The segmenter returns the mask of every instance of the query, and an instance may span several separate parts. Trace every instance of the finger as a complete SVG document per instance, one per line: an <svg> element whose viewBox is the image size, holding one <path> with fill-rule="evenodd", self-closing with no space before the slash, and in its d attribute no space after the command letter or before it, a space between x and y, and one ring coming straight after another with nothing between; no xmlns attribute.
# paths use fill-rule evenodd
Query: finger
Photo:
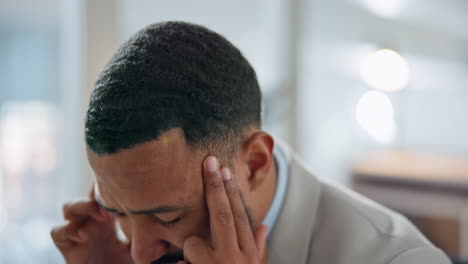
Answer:
<svg viewBox="0 0 468 264"><path fill-rule="evenodd" d="M211 263L210 259L211 257L211 248L207 245L205 241L200 238L196 236L193 236L188 238L184 241L183 248L183 249L185 260L191 263Z"/></svg>
<svg viewBox="0 0 468 264"><path fill-rule="evenodd" d="M96 203L95 203L91 201L87 200L85 201L78 201L64 204L63 209L63 215L66 220L75 221L80 221L84 220L88 218L92 212L96 212L98 211L98 207Z"/></svg>
<svg viewBox="0 0 468 264"><path fill-rule="evenodd" d="M238 244L236 236L236 232L232 213L230 205L221 175L219 164L218 160L215 157L211 156L206 158L204 164L204 177L205 195L210 219L210 223L213 248L220 247L231 249L238 248Z"/></svg>
<svg viewBox="0 0 468 264"><path fill-rule="evenodd" d="M234 180L232 180L232 174L229 168L224 168L221 170L222 178L223 178L226 191L230 204L234 218L234 220L239 248L242 250L250 250L255 247L255 243L252 228L250 222L244 203L242 199L241 194Z"/></svg>
<svg viewBox="0 0 468 264"><path fill-rule="evenodd" d="M266 259L267 257L267 245L268 227L265 225L261 225L254 233L256 248L257 248L258 256L262 259ZM265 263L267 262L262 262Z"/></svg>
<svg viewBox="0 0 468 264"><path fill-rule="evenodd" d="M50 234L54 243L57 247L58 249L62 251L70 248L75 244L75 242L69 239L65 239L59 238L63 236L62 235L58 233L61 233L61 230L58 228L53 228Z"/></svg>
<svg viewBox="0 0 468 264"><path fill-rule="evenodd" d="M100 222L104 221L109 220L109 217L100 210L100 206L94 201L88 201L81 201L70 203L64 204L63 209L64 219L74 222L82 223L86 221L91 217Z"/></svg>
<svg viewBox="0 0 468 264"><path fill-rule="evenodd" d="M51 232L51 236L54 242L60 250L61 249L66 249L72 246L77 243L81 243L86 241L87 237L85 233L84 232L80 232L80 226L79 228L76 224L70 223L69 224L62 226L57 227L52 230Z"/></svg>
<svg viewBox="0 0 468 264"><path fill-rule="evenodd" d="M179 261L175 264L189 264L187 262L183 261Z"/></svg>

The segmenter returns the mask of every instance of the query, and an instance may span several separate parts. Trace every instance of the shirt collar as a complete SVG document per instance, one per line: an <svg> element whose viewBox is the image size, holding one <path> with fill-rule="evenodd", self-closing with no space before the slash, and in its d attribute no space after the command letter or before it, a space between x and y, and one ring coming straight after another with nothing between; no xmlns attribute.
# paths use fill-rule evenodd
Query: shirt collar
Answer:
<svg viewBox="0 0 468 264"><path fill-rule="evenodd" d="M263 224L267 225L269 232L273 229L276 222L280 213L285 200L288 182L289 172L289 166L288 161L282 149L277 145L275 145L273 153L274 157L277 167L277 184L275 194L269 210L268 211L263 221Z"/></svg>

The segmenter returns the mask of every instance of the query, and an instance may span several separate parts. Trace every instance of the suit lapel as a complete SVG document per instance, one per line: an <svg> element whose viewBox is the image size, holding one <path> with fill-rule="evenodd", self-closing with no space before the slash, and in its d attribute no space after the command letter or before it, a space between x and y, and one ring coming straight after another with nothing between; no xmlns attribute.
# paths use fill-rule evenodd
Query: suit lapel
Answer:
<svg viewBox="0 0 468 264"><path fill-rule="evenodd" d="M268 250L269 260L269 264L282 264L287 263L302 264L307 262L310 245L314 230L315 220L320 194L320 183L317 178L305 170L296 157L293 157L290 151L283 147L283 149L288 159L289 165L289 177L286 197L278 219L273 229L270 234Z"/></svg>

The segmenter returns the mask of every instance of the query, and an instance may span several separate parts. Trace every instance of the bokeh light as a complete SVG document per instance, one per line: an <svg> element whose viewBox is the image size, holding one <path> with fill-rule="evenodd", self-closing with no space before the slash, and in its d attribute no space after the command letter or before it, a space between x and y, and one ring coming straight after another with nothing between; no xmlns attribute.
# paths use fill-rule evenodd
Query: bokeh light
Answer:
<svg viewBox="0 0 468 264"><path fill-rule="evenodd" d="M368 91L360 98L356 107L356 119L361 128L365 131L375 140L380 143L385 144L391 143L394 139L396 135L396 126L394 118L394 109L392 103L386 94L378 91Z"/></svg>
<svg viewBox="0 0 468 264"><path fill-rule="evenodd" d="M388 92L399 91L407 86L410 78L410 67L403 57L395 51L387 49L382 49L368 54L362 61L360 67L360 73L363 80L371 87L379 90Z"/></svg>
<svg viewBox="0 0 468 264"><path fill-rule="evenodd" d="M377 15L384 17L392 17L396 16L401 12L403 5L403 4L402 0L362 0L366 7L370 10Z"/></svg>

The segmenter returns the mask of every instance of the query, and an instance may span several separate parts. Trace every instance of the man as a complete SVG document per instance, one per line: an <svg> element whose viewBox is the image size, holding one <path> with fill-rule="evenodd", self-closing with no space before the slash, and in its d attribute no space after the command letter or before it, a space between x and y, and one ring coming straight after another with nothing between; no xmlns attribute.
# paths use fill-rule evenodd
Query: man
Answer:
<svg viewBox="0 0 468 264"><path fill-rule="evenodd" d="M274 139L261 129L261 94L254 70L238 50L223 37L203 27L181 22L168 22L151 25L136 34L119 49L97 80L87 114L85 133L88 159L95 175L95 183L89 200L64 205L64 216L68 223L52 230L52 237L68 263L267 263L291 263L336 264L389 263L393 264L426 263L450 263L443 253L432 245L403 217L350 191L326 182L312 175L286 147L275 146ZM127 242L117 239L114 223L119 223Z"/></svg>

